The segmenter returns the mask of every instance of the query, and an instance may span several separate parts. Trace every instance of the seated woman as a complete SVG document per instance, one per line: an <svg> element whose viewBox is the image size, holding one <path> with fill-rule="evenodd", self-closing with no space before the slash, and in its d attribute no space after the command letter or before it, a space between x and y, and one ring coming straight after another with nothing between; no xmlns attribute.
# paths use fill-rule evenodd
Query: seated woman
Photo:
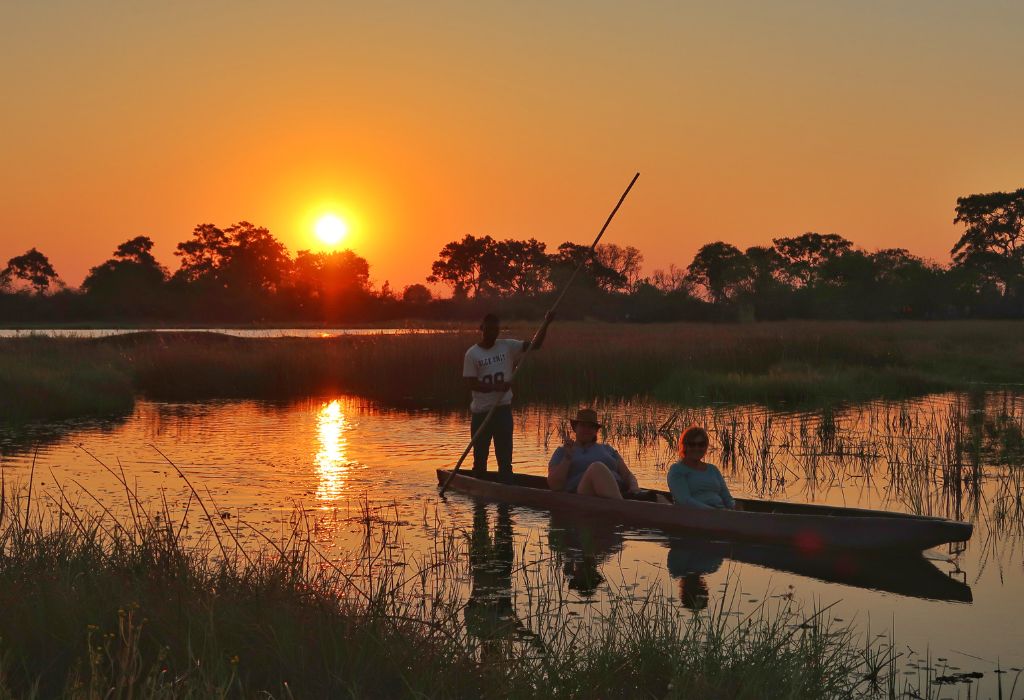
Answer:
<svg viewBox="0 0 1024 700"><path fill-rule="evenodd" d="M607 498L621 499L623 491L638 491L638 483L617 451L608 445L597 443L596 439L600 424L593 409L581 409L575 419L569 420L576 439L567 437L564 445L556 449L549 463L548 484L551 489Z"/></svg>
<svg viewBox="0 0 1024 700"><path fill-rule="evenodd" d="M727 487L724 478L716 466L703 461L709 445L708 433L704 428L693 426L684 431L679 441L679 453L680 459L669 468L667 476L668 485L675 503L680 506L698 508L735 508L736 504Z"/></svg>

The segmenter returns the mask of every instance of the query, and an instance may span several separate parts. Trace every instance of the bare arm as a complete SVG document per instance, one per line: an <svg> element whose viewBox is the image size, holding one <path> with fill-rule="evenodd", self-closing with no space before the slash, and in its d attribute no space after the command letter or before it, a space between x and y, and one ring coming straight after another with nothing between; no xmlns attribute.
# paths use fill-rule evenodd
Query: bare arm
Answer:
<svg viewBox="0 0 1024 700"><path fill-rule="evenodd" d="M554 455L549 467L547 479L549 488L552 490L559 491L563 490L567 481L571 466L571 461L572 447L567 445L560 448L563 453L560 459L554 460L559 455Z"/></svg>
<svg viewBox="0 0 1024 700"><path fill-rule="evenodd" d="M549 311L545 315L542 325L532 340L524 343L523 352L527 351L532 347L533 350L540 350L546 337L548 327L554 319L554 314Z"/></svg>
<svg viewBox="0 0 1024 700"><path fill-rule="evenodd" d="M721 495L725 507L729 509L736 509L736 502L728 488L723 476L720 471L721 470L717 470L720 483Z"/></svg>

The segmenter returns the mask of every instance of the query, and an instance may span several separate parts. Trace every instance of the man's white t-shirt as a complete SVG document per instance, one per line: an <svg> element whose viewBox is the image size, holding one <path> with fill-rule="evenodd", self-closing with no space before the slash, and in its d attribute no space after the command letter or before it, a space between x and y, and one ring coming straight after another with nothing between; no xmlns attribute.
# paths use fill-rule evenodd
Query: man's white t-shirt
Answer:
<svg viewBox="0 0 1024 700"><path fill-rule="evenodd" d="M509 339L497 339L491 348L487 349L475 344L465 353L463 377L475 378L485 383L508 381L511 377L515 365L523 354L526 346L525 341ZM505 405L510 404L513 396L512 391L508 390L502 394L495 392L472 392L471 412L476 413L489 411L494 405Z"/></svg>

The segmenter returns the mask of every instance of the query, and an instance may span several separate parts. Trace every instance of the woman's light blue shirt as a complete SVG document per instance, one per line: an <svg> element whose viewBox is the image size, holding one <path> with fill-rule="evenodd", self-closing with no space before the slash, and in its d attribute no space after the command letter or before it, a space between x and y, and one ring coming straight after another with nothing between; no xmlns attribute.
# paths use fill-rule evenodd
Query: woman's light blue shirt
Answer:
<svg viewBox="0 0 1024 700"><path fill-rule="evenodd" d="M667 476L668 485L676 505L699 508L734 508L735 504L722 475L716 466L708 463L704 470L693 469L680 460L669 468Z"/></svg>

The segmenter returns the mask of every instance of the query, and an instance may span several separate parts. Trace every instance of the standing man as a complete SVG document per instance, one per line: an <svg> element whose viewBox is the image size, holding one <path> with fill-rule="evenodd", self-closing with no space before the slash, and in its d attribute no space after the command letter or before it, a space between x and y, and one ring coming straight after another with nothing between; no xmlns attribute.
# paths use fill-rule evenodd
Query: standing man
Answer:
<svg viewBox="0 0 1024 700"><path fill-rule="evenodd" d="M472 392L471 411L471 435L475 435L493 406L498 406L484 431L474 444L474 461L473 472L478 475L486 473L488 453L493 438L495 455L502 479L510 480L512 472L513 437L513 418L510 404L513 396L509 381L516 365L531 345L530 341L499 339L500 323L496 315L488 313L480 324L481 340L469 348L465 355L463 371L464 385ZM539 350L543 344L548 326L554 317L549 311L534 340L533 350Z"/></svg>

